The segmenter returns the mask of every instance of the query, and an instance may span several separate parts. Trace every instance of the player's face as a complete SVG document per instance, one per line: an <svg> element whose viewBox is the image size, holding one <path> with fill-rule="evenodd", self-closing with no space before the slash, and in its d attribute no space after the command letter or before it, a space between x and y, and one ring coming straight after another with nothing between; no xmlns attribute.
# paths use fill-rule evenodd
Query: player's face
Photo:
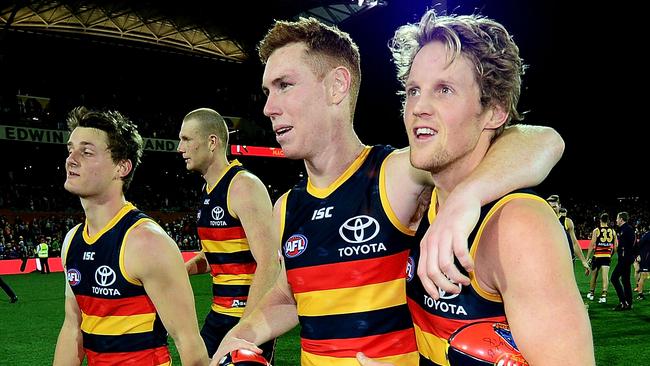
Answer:
<svg viewBox="0 0 650 366"><path fill-rule="evenodd" d="M325 83L319 79L305 59L305 45L298 43L294 43L275 50L268 59L263 76L262 87L267 95L267 99L263 113L271 119L273 131L286 156L292 159L302 159L307 158L312 154L322 150L322 145L329 142L326 137L330 126L325 119L327 103Z"/></svg>
<svg viewBox="0 0 650 366"><path fill-rule="evenodd" d="M183 122L179 133L179 144L177 150L181 155L186 165L186 169L192 171L196 171L204 175L209 164L210 151L209 153L209 139L201 133L199 122L194 119L190 119Z"/></svg>
<svg viewBox="0 0 650 366"><path fill-rule="evenodd" d="M475 78L474 66L465 56L457 57L452 64L448 63L449 53L441 42L434 42L426 45L419 51L414 60L407 80L404 119L411 151L411 162L415 167L437 173L457 162L478 162L483 157L473 153L484 130L488 125L493 113L486 113L480 102L480 90ZM485 131L487 135L492 131Z"/></svg>
<svg viewBox="0 0 650 366"><path fill-rule="evenodd" d="M549 204L553 209L556 213L559 213L560 205L557 201L553 201L549 202Z"/></svg>
<svg viewBox="0 0 650 366"><path fill-rule="evenodd" d="M108 191L109 186L116 184L116 180L121 180L118 164L114 163L107 143L108 139L106 132L95 128L77 127L72 131L67 144L68 152L68 156L65 162L66 176L66 180L63 187L68 191L82 198L98 195Z"/></svg>

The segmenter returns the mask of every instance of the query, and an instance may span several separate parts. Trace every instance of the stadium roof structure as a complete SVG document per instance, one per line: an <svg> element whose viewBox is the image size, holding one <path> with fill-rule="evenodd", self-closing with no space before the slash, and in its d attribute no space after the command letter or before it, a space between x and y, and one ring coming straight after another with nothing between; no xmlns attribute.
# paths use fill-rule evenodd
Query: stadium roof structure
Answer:
<svg viewBox="0 0 650 366"><path fill-rule="evenodd" d="M150 0L140 1L117 1L23 0L0 6L0 28L4 30L39 33L54 33L58 35L100 37L119 43L159 46L206 57L241 63L254 56L256 42L261 38L274 19L291 19L300 16L314 16L329 24L339 24L351 17L377 6L387 5L385 0L345 0L341 1L313 0L235 1L210 1L188 0L168 3Z"/></svg>

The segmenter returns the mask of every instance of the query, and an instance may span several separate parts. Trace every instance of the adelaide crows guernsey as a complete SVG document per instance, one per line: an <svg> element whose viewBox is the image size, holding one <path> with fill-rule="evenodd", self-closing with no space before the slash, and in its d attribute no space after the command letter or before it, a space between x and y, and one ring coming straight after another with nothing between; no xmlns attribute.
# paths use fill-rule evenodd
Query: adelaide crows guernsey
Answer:
<svg viewBox="0 0 650 366"><path fill-rule="evenodd" d="M446 358L446 351L450 335L462 326L479 321L489 321L506 322L505 311L500 294L487 292L480 287L473 273L469 274L471 285L467 287L462 287L460 294L448 294L441 290L439 299L435 300L427 294L417 275L417 266L419 258L419 246L415 246L408 259L407 288L408 303L414 322L418 348L420 355L420 365L450 365ZM474 259L481 238L482 232L485 226L497 210L512 199L531 199L545 202L542 198L528 193L517 193L508 194L500 199L482 207L478 223L468 238L470 256ZM437 201L437 191L434 189L428 214L422 219L416 234L416 238L422 238L436 217ZM468 274L456 260L456 265L464 275Z"/></svg>
<svg viewBox="0 0 650 366"><path fill-rule="evenodd" d="M282 198L282 242L288 282L294 295L301 327L301 364L305 366L318 365L359 365L354 356L360 351L373 358L403 366L417 365L418 357L412 323L406 302L405 289L406 262L409 248L414 244L413 231L400 224L389 205L385 190L385 159L394 149L390 147L376 146L367 148L329 188L318 189L305 179Z"/></svg>
<svg viewBox="0 0 650 366"><path fill-rule="evenodd" d="M250 286L256 267L256 263L251 252L244 230L240 221L231 215L228 205L228 192L234 177L245 170L236 159L227 167L226 171L213 187L204 186L200 208L197 215L197 228L203 251L210 266L212 281L213 302L210 311L230 316L241 317L245 307Z"/></svg>
<svg viewBox="0 0 650 366"><path fill-rule="evenodd" d="M69 242L64 257L67 280L74 294L82 315L81 327L84 348L90 365L132 364L136 365L170 365L170 359L167 347L167 333L152 302L139 281L128 276L124 269L124 243L130 231L141 223L154 221L128 202L103 229L92 237L87 234L87 224L78 224L67 238Z"/></svg>
<svg viewBox="0 0 650 366"><path fill-rule="evenodd" d="M615 237L615 233L614 229L609 227L607 225L599 227L599 233L595 245L594 257L611 258L614 248Z"/></svg>

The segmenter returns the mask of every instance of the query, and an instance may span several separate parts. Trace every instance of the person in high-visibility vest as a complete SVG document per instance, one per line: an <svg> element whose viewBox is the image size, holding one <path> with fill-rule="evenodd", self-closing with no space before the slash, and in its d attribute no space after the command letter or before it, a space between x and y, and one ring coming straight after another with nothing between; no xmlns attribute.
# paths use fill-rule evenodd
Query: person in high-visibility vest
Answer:
<svg viewBox="0 0 650 366"><path fill-rule="evenodd" d="M49 251L49 247L47 243L43 240L40 244L38 244L36 248L36 252L40 262L41 266L41 274L49 274L50 270L48 261Z"/></svg>

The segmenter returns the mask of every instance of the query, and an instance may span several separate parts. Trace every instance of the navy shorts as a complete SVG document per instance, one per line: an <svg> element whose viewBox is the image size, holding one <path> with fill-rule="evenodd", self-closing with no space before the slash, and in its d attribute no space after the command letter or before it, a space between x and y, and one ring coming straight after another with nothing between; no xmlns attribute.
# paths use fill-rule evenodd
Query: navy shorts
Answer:
<svg viewBox="0 0 650 366"><path fill-rule="evenodd" d="M603 266L610 266L611 261L611 257L593 257L593 259L591 265L591 269L594 270Z"/></svg>

